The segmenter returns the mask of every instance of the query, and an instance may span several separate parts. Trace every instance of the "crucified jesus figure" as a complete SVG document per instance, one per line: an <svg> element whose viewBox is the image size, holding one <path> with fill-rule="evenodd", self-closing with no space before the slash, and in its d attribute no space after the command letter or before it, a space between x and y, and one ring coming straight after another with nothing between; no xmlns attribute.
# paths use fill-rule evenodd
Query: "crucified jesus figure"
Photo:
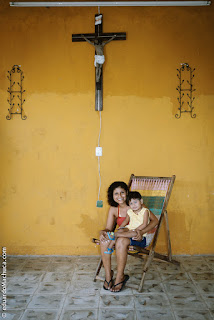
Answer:
<svg viewBox="0 0 214 320"><path fill-rule="evenodd" d="M117 36L115 35L112 37L107 41L101 43L100 44L98 40L94 40L94 42L93 42L88 39L83 35L81 35L82 38L90 44L94 46L95 48L95 58L94 63L96 70L96 82L99 82L101 74L102 69L102 65L103 65L105 61L104 52L104 46L111 41Z"/></svg>

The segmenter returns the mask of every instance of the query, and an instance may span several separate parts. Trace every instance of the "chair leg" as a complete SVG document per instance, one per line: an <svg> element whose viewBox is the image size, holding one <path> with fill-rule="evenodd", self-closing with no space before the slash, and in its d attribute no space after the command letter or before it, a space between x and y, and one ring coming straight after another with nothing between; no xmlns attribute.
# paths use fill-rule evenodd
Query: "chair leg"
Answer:
<svg viewBox="0 0 214 320"><path fill-rule="evenodd" d="M154 251L150 251L150 253L146 260L146 261L143 268L143 272L140 284L138 290L138 292L141 292L144 284L146 273L147 272L152 261L154 257Z"/></svg>
<svg viewBox="0 0 214 320"><path fill-rule="evenodd" d="M167 210L165 210L164 214L166 225L167 240L168 252L169 262L173 261L172 260L172 253L171 246L170 233L169 228L168 217Z"/></svg>
<svg viewBox="0 0 214 320"><path fill-rule="evenodd" d="M97 267L93 281L96 282L97 277L99 274L101 268L103 264L102 259L101 257L100 259Z"/></svg>

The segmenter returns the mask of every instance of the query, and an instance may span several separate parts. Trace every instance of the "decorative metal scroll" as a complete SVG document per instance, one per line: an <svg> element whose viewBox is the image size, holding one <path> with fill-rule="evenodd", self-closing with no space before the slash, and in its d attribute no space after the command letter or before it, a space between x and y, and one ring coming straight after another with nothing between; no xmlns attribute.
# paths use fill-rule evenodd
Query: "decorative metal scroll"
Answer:
<svg viewBox="0 0 214 320"><path fill-rule="evenodd" d="M26 120L28 118L25 114L23 109L23 105L25 101L25 99L23 99L23 94L26 90L23 90L23 78L24 80L23 71L19 68L22 67L18 65L14 65L10 71L8 71L9 75L8 76L9 82L10 80L10 85L7 91L9 92L9 99L7 100L10 106L9 110L8 108L9 113L6 117L7 121L11 119L13 114L20 114L22 120Z"/></svg>
<svg viewBox="0 0 214 320"><path fill-rule="evenodd" d="M193 86L192 81L194 77L194 74L195 68L193 69L192 70L188 63L183 63L180 69L177 69L178 73L177 75L179 79L179 85L176 89L179 93L179 97L177 98L180 106L178 109L180 111L174 116L178 119L180 118L182 113L190 113L190 114L192 118L196 118L196 114L193 114L193 108L194 110L193 103L195 97L193 97L193 92L197 89L193 89Z"/></svg>

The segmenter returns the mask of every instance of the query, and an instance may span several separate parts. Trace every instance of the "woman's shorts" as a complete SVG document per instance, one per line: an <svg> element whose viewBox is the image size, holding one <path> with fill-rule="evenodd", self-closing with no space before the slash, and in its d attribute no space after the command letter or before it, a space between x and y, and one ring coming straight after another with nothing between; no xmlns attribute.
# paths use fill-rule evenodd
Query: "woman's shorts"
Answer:
<svg viewBox="0 0 214 320"><path fill-rule="evenodd" d="M133 240L134 239L130 238L130 245L135 246L139 246L143 248L147 247L146 246L146 237L145 237L141 240L143 241L139 241Z"/></svg>

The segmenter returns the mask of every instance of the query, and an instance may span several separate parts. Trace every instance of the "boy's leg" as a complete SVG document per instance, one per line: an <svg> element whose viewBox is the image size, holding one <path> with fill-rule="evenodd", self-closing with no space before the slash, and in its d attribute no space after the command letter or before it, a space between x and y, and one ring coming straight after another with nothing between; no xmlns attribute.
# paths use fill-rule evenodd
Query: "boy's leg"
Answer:
<svg viewBox="0 0 214 320"><path fill-rule="evenodd" d="M110 243L108 247L108 248L112 249L115 244L115 240L111 240L113 241L110 241Z"/></svg>

